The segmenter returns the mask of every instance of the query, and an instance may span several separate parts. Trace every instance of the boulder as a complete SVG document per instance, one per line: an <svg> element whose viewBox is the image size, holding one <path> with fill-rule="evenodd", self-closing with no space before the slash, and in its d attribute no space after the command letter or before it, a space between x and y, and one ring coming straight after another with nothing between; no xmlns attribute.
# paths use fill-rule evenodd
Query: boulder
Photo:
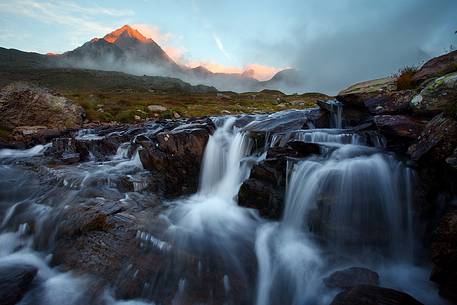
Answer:
<svg viewBox="0 0 457 305"><path fill-rule="evenodd" d="M292 141L283 147L274 147L269 149L267 153L266 159L255 165L252 169L249 178L242 183L238 195L238 204L242 206L257 209L264 218L278 219L282 216L284 205L286 185L287 163L289 158L304 158L312 154L320 154L320 145L298 141Z"/></svg>
<svg viewBox="0 0 457 305"><path fill-rule="evenodd" d="M41 88L31 84L22 82L16 82L4 87L0 92L0 127L10 130L20 126L45 126L46 128L59 130L73 128L78 128L82 125L85 114L83 108L77 105L68 99L44 88Z"/></svg>
<svg viewBox="0 0 457 305"><path fill-rule="evenodd" d="M410 105L414 112L431 116L435 115L441 112L448 112L454 115L457 113L457 72L453 73L447 74L430 82L422 91L411 100Z"/></svg>
<svg viewBox="0 0 457 305"><path fill-rule="evenodd" d="M165 107L160 105L151 105L147 106L147 109L152 112L163 112L169 110Z"/></svg>
<svg viewBox="0 0 457 305"><path fill-rule="evenodd" d="M412 79L414 83L419 84L433 78L439 77L452 72L457 71L457 50L451 52L438 57L433 58L424 64L415 74Z"/></svg>
<svg viewBox="0 0 457 305"><path fill-rule="evenodd" d="M286 174L287 162L286 158L274 158L272 159L267 159L254 166L248 179L244 181L240 188L238 195L238 204L245 207L257 209L263 217L273 219L279 219L282 215L284 206L286 183Z"/></svg>
<svg viewBox="0 0 457 305"><path fill-rule="evenodd" d="M155 141L151 141L141 142L142 148L139 152L140 158L144 168L150 170L158 179L157 185L166 195L177 196L194 192L197 190L201 163L206 145L214 126L211 125L206 128L191 126L187 126L187 128L179 127L174 130L167 132L160 132L155 137Z"/></svg>
<svg viewBox="0 0 457 305"><path fill-rule="evenodd" d="M357 285L350 289L337 294L333 301L329 305L424 305L408 294L391 289L368 285Z"/></svg>
<svg viewBox="0 0 457 305"><path fill-rule="evenodd" d="M332 288L349 289L355 286L360 285L375 285L375 286L379 284L379 275L375 272L369 269L361 267L352 267L347 269L336 271L331 274L327 277L322 280L327 287Z"/></svg>
<svg viewBox="0 0 457 305"><path fill-rule="evenodd" d="M420 135L422 131L425 126L425 122L414 118L409 116L401 115L376 115L374 118L374 122L376 126L380 132L388 137L391 136L402 138L411 139L417 139Z"/></svg>
<svg viewBox="0 0 457 305"><path fill-rule="evenodd" d="M12 264L13 265L0 264L0 304L5 305L13 305L20 301L30 288L31 288L32 282L36 275L38 271L36 267L30 265L26 265Z"/></svg>
<svg viewBox="0 0 457 305"><path fill-rule="evenodd" d="M421 160L429 161L441 163L445 161L447 157L451 156L457 145L457 121L442 114L441 114L434 117L425 127L418 141L407 149L412 160L418 161Z"/></svg>
<svg viewBox="0 0 457 305"><path fill-rule="evenodd" d="M431 247L432 261L434 263L431 279L439 284L440 294L457 303L457 293L456 289L457 285L457 209L446 213L441 219L434 235Z"/></svg>
<svg viewBox="0 0 457 305"><path fill-rule="evenodd" d="M346 106L364 108L365 106L365 101L380 95L396 90L396 83L395 85L396 78L392 77L383 78L359 83L353 85L345 89L338 93L336 99L341 102Z"/></svg>

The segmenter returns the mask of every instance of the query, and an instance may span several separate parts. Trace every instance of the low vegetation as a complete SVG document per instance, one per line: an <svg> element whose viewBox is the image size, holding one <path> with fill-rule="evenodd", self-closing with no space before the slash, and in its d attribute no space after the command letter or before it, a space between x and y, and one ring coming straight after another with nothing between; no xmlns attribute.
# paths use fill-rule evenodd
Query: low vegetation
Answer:
<svg viewBox="0 0 457 305"><path fill-rule="evenodd" d="M413 82L413 77L416 73L418 71L417 67L412 66L408 66L399 70L399 74L395 75L397 77L396 82L397 90L407 90L414 89L418 86Z"/></svg>
<svg viewBox="0 0 457 305"><path fill-rule="evenodd" d="M53 90L81 105L86 111L88 120L94 122L114 122L127 123L156 118L173 118L212 115L269 112L273 112L292 108L296 109L314 107L316 100L328 98L325 94L313 93L287 95L275 90L265 90L258 92L237 93L233 92L218 92L214 87L200 86L192 86L178 79L164 77L146 76L135 76L118 72L74 69L4 69L0 71L0 87L15 81L28 81ZM159 106L165 107L158 110Z"/></svg>

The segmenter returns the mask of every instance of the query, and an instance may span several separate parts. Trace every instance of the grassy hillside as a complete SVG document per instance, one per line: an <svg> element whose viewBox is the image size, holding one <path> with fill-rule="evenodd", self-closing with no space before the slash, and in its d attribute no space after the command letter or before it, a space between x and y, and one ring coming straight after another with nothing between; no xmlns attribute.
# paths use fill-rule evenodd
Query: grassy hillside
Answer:
<svg viewBox="0 0 457 305"><path fill-rule="evenodd" d="M315 106L315 100L326 98L326 96L318 93L309 93L301 95L286 95L278 91L266 90L259 92L236 93L232 92L217 92L216 88L205 86L194 86L175 78L148 76L136 76L118 72L75 69L52 69L48 68L32 69L5 68L0 71L0 87L14 81L28 81L54 90L83 106L87 113L87 118L91 121L111 122L109 121L128 122L140 119L156 118L185 117L209 115L266 112L270 112L293 108L303 108ZM158 105L166 107L166 111L155 111L147 108L151 105Z"/></svg>

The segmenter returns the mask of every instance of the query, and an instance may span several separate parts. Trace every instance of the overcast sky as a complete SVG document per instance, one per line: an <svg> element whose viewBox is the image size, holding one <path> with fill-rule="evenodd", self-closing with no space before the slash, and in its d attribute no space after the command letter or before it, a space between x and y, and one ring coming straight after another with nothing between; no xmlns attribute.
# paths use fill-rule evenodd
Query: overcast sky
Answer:
<svg viewBox="0 0 457 305"><path fill-rule="evenodd" d="M279 1L213 0L140 0L136 1L36 0L0 0L0 46L43 53L52 52L59 53L73 49L94 37L102 37L107 33L125 24L130 24L157 41L176 61L193 66L203 63L214 70L237 72L251 66L258 70L260 78L266 78L280 69L289 67L301 70L305 81L305 90L333 93L354 82L393 74L404 65L417 65L429 58L449 51L452 44L457 45L457 0L283 0Z"/></svg>

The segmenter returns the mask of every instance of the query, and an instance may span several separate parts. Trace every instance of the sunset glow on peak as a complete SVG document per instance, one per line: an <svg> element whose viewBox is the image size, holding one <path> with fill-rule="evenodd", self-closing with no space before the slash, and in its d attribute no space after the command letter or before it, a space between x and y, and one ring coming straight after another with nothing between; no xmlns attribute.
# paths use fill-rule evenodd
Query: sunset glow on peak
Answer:
<svg viewBox="0 0 457 305"><path fill-rule="evenodd" d="M125 25L120 28L104 36L104 40L105 40L111 43L115 43L121 36L125 35L143 42L150 40L141 34L138 30L134 29L128 25Z"/></svg>

